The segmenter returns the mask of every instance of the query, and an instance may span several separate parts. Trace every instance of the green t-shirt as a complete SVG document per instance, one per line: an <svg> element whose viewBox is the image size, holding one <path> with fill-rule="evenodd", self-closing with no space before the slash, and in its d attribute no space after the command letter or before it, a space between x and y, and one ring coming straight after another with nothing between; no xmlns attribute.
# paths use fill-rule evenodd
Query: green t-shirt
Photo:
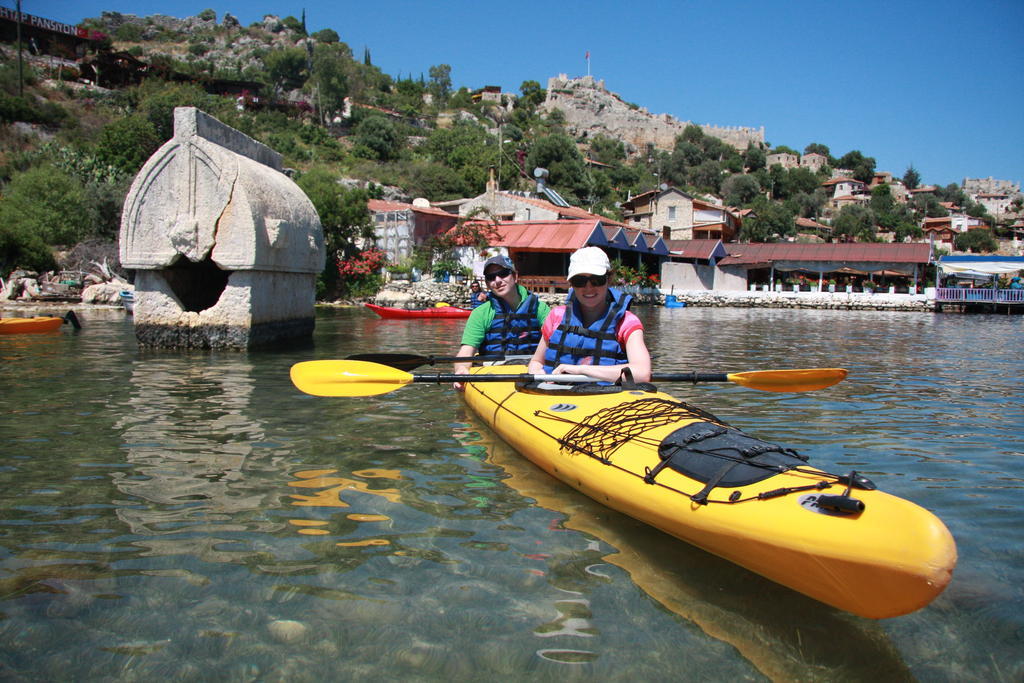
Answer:
<svg viewBox="0 0 1024 683"><path fill-rule="evenodd" d="M472 346L479 350L483 344L486 332L493 321L495 312L492 302L488 301L474 309L467 321L460 344ZM538 325L542 325L550 311L549 305L543 301L538 301L537 316ZM516 285L521 301L529 296L529 292L521 285Z"/></svg>

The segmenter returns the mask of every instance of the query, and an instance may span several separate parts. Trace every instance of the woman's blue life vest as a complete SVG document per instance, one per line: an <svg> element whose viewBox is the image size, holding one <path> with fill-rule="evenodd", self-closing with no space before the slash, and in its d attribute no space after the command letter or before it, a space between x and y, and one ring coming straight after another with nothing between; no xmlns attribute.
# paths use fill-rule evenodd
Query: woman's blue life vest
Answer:
<svg viewBox="0 0 1024 683"><path fill-rule="evenodd" d="M476 308L486 302L486 299L482 300L478 299L478 295L482 292L470 290L468 302L468 306L471 310Z"/></svg>
<svg viewBox="0 0 1024 683"><path fill-rule="evenodd" d="M616 288L608 288L609 301L606 314L587 327L583 324L579 303L570 291L563 319L549 337L544 364L544 373L551 373L559 364L619 365L628 361L625 348L620 345L617 338L617 329L634 298ZM591 362L585 362L588 357Z"/></svg>
<svg viewBox="0 0 1024 683"><path fill-rule="evenodd" d="M522 297L518 307L514 312L503 299L488 291L488 300L494 311L494 317L486 332L482 346L477 352L482 355L498 354L505 355L528 355L534 352L541 338L541 326L537 319L539 300L535 293Z"/></svg>

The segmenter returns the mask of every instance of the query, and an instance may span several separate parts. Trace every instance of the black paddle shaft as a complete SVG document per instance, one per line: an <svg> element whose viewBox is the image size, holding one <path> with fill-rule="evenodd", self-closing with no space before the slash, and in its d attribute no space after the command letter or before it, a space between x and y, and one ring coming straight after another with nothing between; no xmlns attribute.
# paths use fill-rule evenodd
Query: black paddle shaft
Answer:
<svg viewBox="0 0 1024 683"><path fill-rule="evenodd" d="M458 382L526 382L542 381L559 382L558 375L512 374L481 374L467 375L447 373L439 373L433 374L422 373L413 376L413 382L437 383ZM728 375L724 373L705 373L692 372L688 373L653 373L650 381L665 382L689 382L693 383L722 382L729 382ZM602 380L588 378L584 381L598 382ZM570 383L579 383L578 379L574 380L566 378ZM568 377L579 377L574 374Z"/></svg>

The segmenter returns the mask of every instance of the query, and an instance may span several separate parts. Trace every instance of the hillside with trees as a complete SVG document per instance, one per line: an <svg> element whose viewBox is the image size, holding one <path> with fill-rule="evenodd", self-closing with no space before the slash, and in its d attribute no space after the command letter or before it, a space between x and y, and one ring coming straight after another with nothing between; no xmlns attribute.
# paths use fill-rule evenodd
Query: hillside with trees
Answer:
<svg viewBox="0 0 1024 683"><path fill-rule="evenodd" d="M332 256L352 256L358 239L373 234L365 203L371 198L448 200L482 193L491 167L505 189L532 190L531 169L548 168L550 185L573 204L612 218L621 218L619 206L629 198L666 182L697 196L717 195L729 206L754 209L739 238L750 241L771 241L795 237L797 217L830 221L834 239L877 240L879 233L893 233L897 240L920 234L920 218L946 213L943 201L963 207L971 215L984 216L984 208L971 203L956 184L905 204L894 201L886 185L875 187L868 205L850 206L824 219L827 197L821 185L837 167L864 181L873 178L876 160L855 149L835 158L827 146L814 141L803 148L828 158L820 170L766 165L767 154L794 150L753 144L741 151L691 125L676 139L674 148L630 158L622 141L601 136L579 141L568 135L559 111L542 112L546 92L537 81L523 81L517 94L483 99L476 90L452 88L452 64L433 65L426 74L386 74L374 65L369 47L357 56L334 29L307 33L304 18L270 16L245 28L230 15L207 10L192 18L138 17L107 12L80 25L106 34L93 56L119 54L146 66L144 79L127 72L122 88L83 85L74 65L30 57L20 78L14 46L0 45L0 184L0 276L17 267L42 271L70 265L57 262L72 245L86 243L115 258L121 206L135 173L171 134L173 107L193 105L278 151L319 212ZM902 177L908 189L921 185L921 177L911 166ZM997 236L1004 228L987 216ZM325 273L334 278L336 268L330 262Z"/></svg>

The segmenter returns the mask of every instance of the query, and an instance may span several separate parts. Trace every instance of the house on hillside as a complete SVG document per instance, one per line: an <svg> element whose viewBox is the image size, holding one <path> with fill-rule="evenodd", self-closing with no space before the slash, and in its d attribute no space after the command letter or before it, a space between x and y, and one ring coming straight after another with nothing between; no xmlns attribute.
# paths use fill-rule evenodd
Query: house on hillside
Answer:
<svg viewBox="0 0 1024 683"><path fill-rule="evenodd" d="M795 154L784 152L766 154L766 166L770 168L775 165L779 165L786 169L798 168L799 164L799 157Z"/></svg>
<svg viewBox="0 0 1024 683"><path fill-rule="evenodd" d="M692 239L699 240L716 239L726 242L731 242L737 239L742 223L738 214L727 207L704 200L694 199L692 203L693 207L693 216Z"/></svg>
<svg viewBox="0 0 1024 683"><path fill-rule="evenodd" d="M829 209L837 212L845 206L853 204L865 204L871 199L866 183L847 176L840 176L824 182L820 186L831 192L831 196L827 205Z"/></svg>
<svg viewBox="0 0 1024 683"><path fill-rule="evenodd" d="M972 195L971 199L985 207L987 212L998 219L1010 211L1010 206L1013 199L1009 193L1003 192L983 192Z"/></svg>
<svg viewBox="0 0 1024 683"><path fill-rule="evenodd" d="M982 219L969 216L962 213L951 213L946 217L925 217L922 221L921 228L927 241L942 242L950 245L954 243L956 235L972 229L986 228L987 226Z"/></svg>
<svg viewBox="0 0 1024 683"><path fill-rule="evenodd" d="M492 172L483 194L470 198L434 203L433 206L465 217L482 210L499 221L550 221L583 219L588 220L599 220L605 224L626 227L625 223L569 205L563 201L561 205L527 192L502 191L498 189Z"/></svg>
<svg viewBox="0 0 1024 683"><path fill-rule="evenodd" d="M516 265L520 283L532 290L549 291L565 291L568 287L565 279L570 255L578 249L587 246L600 246L613 261L618 259L623 265L636 269L642 266L650 273L658 273L661 262L669 256L669 249L660 237L648 232L606 222L592 218L522 221L501 221L495 227L497 235L484 254L478 253L475 247L467 245L459 250L459 257L462 264L471 268L479 276L486 258L497 253L508 255Z"/></svg>
<svg viewBox="0 0 1024 683"><path fill-rule="evenodd" d="M742 224L739 212L709 200L696 198L674 187L643 192L622 204L624 219L630 227L655 232L666 240L717 239L728 241L736 239Z"/></svg>
<svg viewBox="0 0 1024 683"><path fill-rule="evenodd" d="M648 191L632 197L622 204L623 219L631 227L658 233L665 239L692 239L694 197L675 187Z"/></svg>
<svg viewBox="0 0 1024 683"><path fill-rule="evenodd" d="M394 263L402 263L407 261L413 256L413 250L433 236L443 234L457 223L458 217L447 212L430 206L425 199L417 199L411 204L372 199L367 202L374 228L374 244L386 252L389 262Z"/></svg>
<svg viewBox="0 0 1024 683"><path fill-rule="evenodd" d="M800 217L796 217L795 222L798 236L809 236L821 241L831 238L833 231L831 227L808 218Z"/></svg>
<svg viewBox="0 0 1024 683"><path fill-rule="evenodd" d="M800 167L807 168L813 172L816 173L824 166L828 165L828 158L824 155L817 153L809 153L801 156L800 159Z"/></svg>

